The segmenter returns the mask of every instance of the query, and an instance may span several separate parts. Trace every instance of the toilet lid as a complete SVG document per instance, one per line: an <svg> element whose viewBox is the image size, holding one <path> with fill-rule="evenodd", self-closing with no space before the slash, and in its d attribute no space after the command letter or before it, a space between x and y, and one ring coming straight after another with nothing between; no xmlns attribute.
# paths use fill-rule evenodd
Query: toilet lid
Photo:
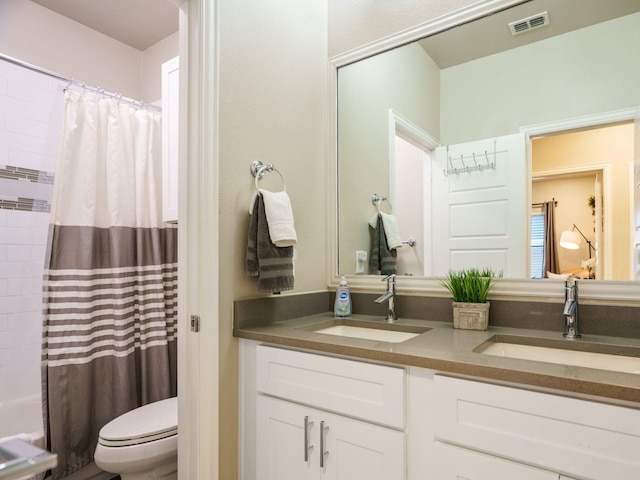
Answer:
<svg viewBox="0 0 640 480"><path fill-rule="evenodd" d="M177 397L171 398L151 403L128 412L118 417L107 424L99 431L99 443L106 446L126 446L144 443L169 437L177 434Z"/></svg>

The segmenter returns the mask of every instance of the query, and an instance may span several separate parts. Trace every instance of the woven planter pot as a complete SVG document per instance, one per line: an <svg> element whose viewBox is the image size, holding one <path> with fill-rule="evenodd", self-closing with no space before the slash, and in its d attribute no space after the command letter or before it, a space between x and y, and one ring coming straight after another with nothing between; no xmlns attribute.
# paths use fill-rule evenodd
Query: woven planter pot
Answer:
<svg viewBox="0 0 640 480"><path fill-rule="evenodd" d="M482 303L452 302L453 308L453 320L454 328L460 329L479 330L487 330L488 324L490 302Z"/></svg>

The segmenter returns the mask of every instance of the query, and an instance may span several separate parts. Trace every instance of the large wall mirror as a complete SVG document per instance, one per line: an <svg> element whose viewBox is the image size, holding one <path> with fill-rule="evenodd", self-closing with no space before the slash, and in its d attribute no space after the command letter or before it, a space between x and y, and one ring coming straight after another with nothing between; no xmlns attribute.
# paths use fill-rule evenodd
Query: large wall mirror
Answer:
<svg viewBox="0 0 640 480"><path fill-rule="evenodd" d="M335 274L366 278L382 274L370 265L377 212L392 215L402 246L397 248L396 273L418 279L443 277L451 269L488 266L514 280L529 280L573 273L591 279L624 282L640 279L640 236L635 232L640 223L640 169L638 113L640 109L640 57L634 51L640 43L640 2L636 0L530 0L401 45L403 36L381 53L371 47L336 61L337 241ZM578 249L567 249L559 245L563 232L571 232ZM555 259L542 260L550 243L555 238Z"/></svg>

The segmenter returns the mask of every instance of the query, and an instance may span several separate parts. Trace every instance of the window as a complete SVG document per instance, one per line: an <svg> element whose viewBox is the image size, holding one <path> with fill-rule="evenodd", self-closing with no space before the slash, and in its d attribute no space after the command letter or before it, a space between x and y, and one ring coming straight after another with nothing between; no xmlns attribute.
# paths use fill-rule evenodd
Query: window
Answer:
<svg viewBox="0 0 640 480"><path fill-rule="evenodd" d="M531 219L531 278L544 278L544 248L545 226L545 218L544 214L532 214Z"/></svg>

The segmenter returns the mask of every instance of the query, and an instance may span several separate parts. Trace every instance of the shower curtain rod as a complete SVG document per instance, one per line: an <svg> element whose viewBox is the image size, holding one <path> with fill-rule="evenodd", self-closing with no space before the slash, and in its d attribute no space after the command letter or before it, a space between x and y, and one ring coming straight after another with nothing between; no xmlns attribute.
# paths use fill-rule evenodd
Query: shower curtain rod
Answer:
<svg viewBox="0 0 640 480"><path fill-rule="evenodd" d="M101 88L88 85L75 79L66 77L46 69L28 63L7 55L0 53L0 59L35 72L43 74L62 81L68 83L67 87L70 85L80 87L84 90L88 90L99 95L114 98L120 102L131 105L136 108L141 108L161 113L162 109L158 106L126 97L121 94L109 92Z"/></svg>

